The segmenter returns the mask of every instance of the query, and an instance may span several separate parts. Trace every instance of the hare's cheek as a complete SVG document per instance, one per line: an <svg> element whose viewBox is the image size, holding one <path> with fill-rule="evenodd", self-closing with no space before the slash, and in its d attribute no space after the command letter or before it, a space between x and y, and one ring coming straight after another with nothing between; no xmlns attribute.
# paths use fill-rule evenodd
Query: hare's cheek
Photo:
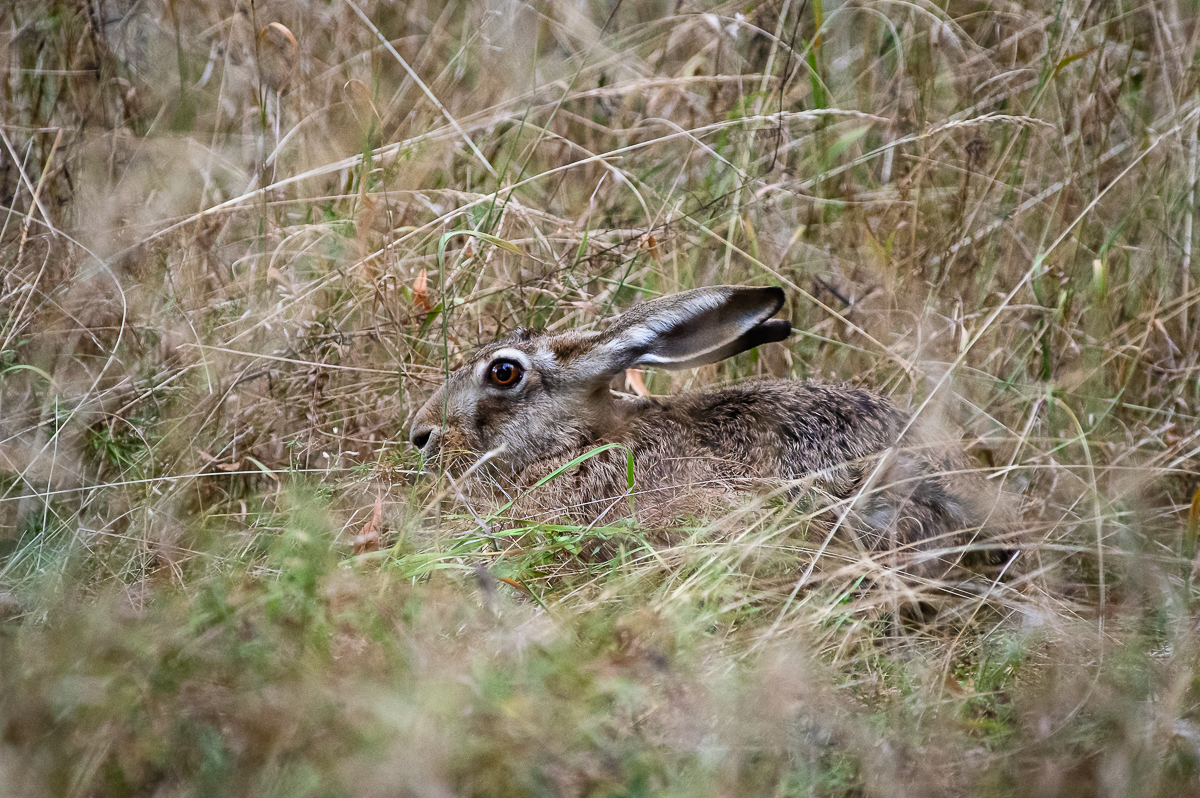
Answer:
<svg viewBox="0 0 1200 798"><path fill-rule="evenodd" d="M473 443L483 450L491 449L501 441L510 430L523 426L518 419L518 405L506 397L485 397L478 402L474 410L471 434Z"/></svg>

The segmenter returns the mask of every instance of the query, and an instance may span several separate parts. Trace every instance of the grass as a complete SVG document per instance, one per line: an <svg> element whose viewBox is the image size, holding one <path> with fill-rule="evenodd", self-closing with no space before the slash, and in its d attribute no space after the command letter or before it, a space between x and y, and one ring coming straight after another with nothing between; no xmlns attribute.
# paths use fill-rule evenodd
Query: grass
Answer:
<svg viewBox="0 0 1200 798"><path fill-rule="evenodd" d="M821 3L453 3L14 0L1 8L0 284L0 793L27 796L381 795L1170 796L1200 794L1197 537L1200 526L1200 281L1193 259L1200 159L1196 3ZM784 286L796 334L788 342L690 373L646 373L649 390L663 394L763 376L847 380L877 388L963 439L973 465L1021 503L1008 566L942 580L904 578L892 556L823 537L804 511L760 504L723 518L685 522L665 541L633 526L592 530L473 517L449 499L406 443L407 420L465 352L518 326L593 326L640 298L720 282Z"/></svg>

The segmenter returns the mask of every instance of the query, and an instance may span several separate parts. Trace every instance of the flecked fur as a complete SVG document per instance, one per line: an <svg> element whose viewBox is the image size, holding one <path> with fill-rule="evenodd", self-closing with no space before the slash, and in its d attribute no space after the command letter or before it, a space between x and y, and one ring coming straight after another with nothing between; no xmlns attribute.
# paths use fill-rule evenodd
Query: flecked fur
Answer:
<svg viewBox="0 0 1200 798"><path fill-rule="evenodd" d="M870 491L854 500L851 527L872 547L946 548L978 530L1000 505L983 501L986 491L944 474L961 469L961 455L896 440L909 419L892 402L871 391L846 385L773 380L662 399L624 397L609 390L610 379L632 365L651 363L677 368L714 362L765 341L781 340L790 328L772 317L784 303L779 290L721 287L684 292L633 307L601 332L519 332L480 350L417 412L412 437L428 458L441 461L453 475L471 474L462 484L468 501L513 502L509 514L546 521L568 518L577 523L608 523L633 511L644 525L666 527L676 519L736 505L749 492L775 489L795 498L806 488L836 500L850 499L873 473ZM503 390L487 385L485 370L498 356L518 360L528 366L518 388ZM535 491L527 490L536 482L581 455L611 442L621 446L593 455ZM628 501L627 451L634 457L636 496ZM487 453L486 467L471 468Z"/></svg>

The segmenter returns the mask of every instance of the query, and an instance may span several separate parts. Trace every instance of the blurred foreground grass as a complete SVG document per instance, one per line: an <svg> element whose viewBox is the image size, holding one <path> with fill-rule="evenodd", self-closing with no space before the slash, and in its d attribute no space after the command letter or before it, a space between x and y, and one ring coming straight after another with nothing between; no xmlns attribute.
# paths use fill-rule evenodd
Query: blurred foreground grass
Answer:
<svg viewBox="0 0 1200 798"><path fill-rule="evenodd" d="M1200 312L1194 251L1200 166L1197 2L1102 3L506 2L13 0L1 7L0 211L0 794L28 796L323 795L1200 795L1200 690L1197 591ZM902 558L812 536L801 514L760 507L677 530L667 543L633 528L519 527L462 514L405 445L406 419L465 351L517 326L592 326L640 298L717 282L783 285L798 333L790 342L691 373L645 375L656 394L767 375L849 380L879 388L964 439L975 466L1022 500L1003 568L949 582L905 578Z"/></svg>

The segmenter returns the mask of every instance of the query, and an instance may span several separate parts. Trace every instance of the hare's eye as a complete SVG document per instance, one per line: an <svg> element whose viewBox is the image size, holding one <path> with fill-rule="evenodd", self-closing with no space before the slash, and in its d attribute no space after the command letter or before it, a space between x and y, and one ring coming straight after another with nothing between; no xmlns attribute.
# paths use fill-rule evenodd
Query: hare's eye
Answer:
<svg viewBox="0 0 1200 798"><path fill-rule="evenodd" d="M520 380L523 374L523 367L517 362L505 359L500 359L491 364L488 374L490 383L495 386L503 388L509 388L515 386Z"/></svg>

